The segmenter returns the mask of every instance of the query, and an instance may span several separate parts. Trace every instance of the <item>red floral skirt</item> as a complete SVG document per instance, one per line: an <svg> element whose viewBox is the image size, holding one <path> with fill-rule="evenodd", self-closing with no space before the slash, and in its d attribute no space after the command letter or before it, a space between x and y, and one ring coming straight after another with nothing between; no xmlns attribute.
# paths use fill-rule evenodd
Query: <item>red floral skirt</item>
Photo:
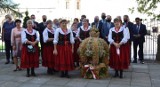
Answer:
<svg viewBox="0 0 160 87"><path fill-rule="evenodd" d="M39 67L39 50L38 46L35 46L36 52L34 53L29 53L27 50L27 46L23 46L22 49L21 62L21 68L33 68L31 67L35 68Z"/></svg>
<svg viewBox="0 0 160 87"><path fill-rule="evenodd" d="M42 62L42 66L52 68L54 68L54 61L55 59L53 54L54 46L52 45L44 45L43 50L42 48L43 52Z"/></svg>
<svg viewBox="0 0 160 87"><path fill-rule="evenodd" d="M74 59L73 61L72 47L71 45L57 45L57 51L58 53L55 57L55 62L54 69L61 71L68 70L68 71L73 70L74 70L74 61L73 63Z"/></svg>
<svg viewBox="0 0 160 87"><path fill-rule="evenodd" d="M116 47L113 45L111 45L110 49L110 53L109 66L112 68L117 70L128 69L130 63L129 60L130 62L130 57L128 56L130 56L129 52L129 48L128 43L127 44L121 45L120 50L120 55L117 54Z"/></svg>

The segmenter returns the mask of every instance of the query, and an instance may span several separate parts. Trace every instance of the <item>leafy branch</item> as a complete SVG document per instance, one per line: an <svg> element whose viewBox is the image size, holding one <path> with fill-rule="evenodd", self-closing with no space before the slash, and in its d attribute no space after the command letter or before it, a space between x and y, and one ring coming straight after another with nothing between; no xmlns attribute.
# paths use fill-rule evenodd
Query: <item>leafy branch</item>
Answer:
<svg viewBox="0 0 160 87"><path fill-rule="evenodd" d="M157 9L158 5L160 2L160 0L136 0L136 1L138 5L138 7L137 8L133 7L129 8L129 11L132 13L134 13L135 9L136 10L140 13L144 14L148 14L146 15L154 18L152 19L160 19L160 13L158 14L155 13L155 12Z"/></svg>
<svg viewBox="0 0 160 87"><path fill-rule="evenodd" d="M10 13L15 15L19 17L22 17L22 14L14 9L17 9L19 5L20 4L16 4L11 1L13 0L0 0L0 13Z"/></svg>

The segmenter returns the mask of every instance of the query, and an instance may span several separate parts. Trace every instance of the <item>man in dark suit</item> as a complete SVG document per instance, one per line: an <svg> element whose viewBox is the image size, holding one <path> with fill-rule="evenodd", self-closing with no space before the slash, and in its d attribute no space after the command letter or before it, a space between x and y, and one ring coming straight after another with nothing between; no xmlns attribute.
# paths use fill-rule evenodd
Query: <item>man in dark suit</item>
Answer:
<svg viewBox="0 0 160 87"><path fill-rule="evenodd" d="M112 20L112 19L110 15L107 15L107 18L105 23L103 23L102 30L101 31L102 37L109 45L108 38L109 31L113 26L114 28L114 23L110 21Z"/></svg>
<svg viewBox="0 0 160 87"><path fill-rule="evenodd" d="M145 36L147 32L146 27L146 25L145 25L140 22L140 18L137 17L135 20L136 22L137 23L133 25L133 41L134 55L134 59L133 63L137 63L137 48L139 45L139 51L138 52L140 63L144 64L143 48L143 44L145 41Z"/></svg>
<svg viewBox="0 0 160 87"><path fill-rule="evenodd" d="M33 14L31 15L31 19L33 22L33 29L37 30L37 32L39 28L38 27L38 22L35 21L35 15Z"/></svg>
<svg viewBox="0 0 160 87"><path fill-rule="evenodd" d="M104 13L102 13L101 16L102 19L100 20L98 29L99 29L100 34L100 38L103 38L102 31L102 30L103 25L106 21L105 17L106 19L106 14Z"/></svg>
<svg viewBox="0 0 160 87"><path fill-rule="evenodd" d="M78 23L77 27L78 29L81 25L82 27L82 20L85 19L86 19L86 15L81 15L80 23Z"/></svg>
<svg viewBox="0 0 160 87"><path fill-rule="evenodd" d="M47 17L48 16L44 15L42 17L43 22L39 23L38 27L39 27L40 40L41 48L41 54L42 56L43 43L44 43L43 40L43 34L42 34L45 28L46 28L46 23Z"/></svg>
<svg viewBox="0 0 160 87"><path fill-rule="evenodd" d="M96 16L95 15L94 22L93 21L91 25L92 27L95 26L98 30L99 24L99 18L100 17Z"/></svg>
<svg viewBox="0 0 160 87"><path fill-rule="evenodd" d="M126 27L128 27L130 34L130 40L129 40L131 43L133 35L132 31L133 29L132 30L133 26L133 23L129 21L129 16L128 15L124 15L123 18L123 22L124 20L123 25Z"/></svg>
<svg viewBox="0 0 160 87"><path fill-rule="evenodd" d="M134 23L130 22L129 17L128 15L124 15L123 18L123 22L124 20L123 25L129 29L130 36L129 43L130 47L129 45L130 57L130 63L131 61L131 47L133 36L133 24Z"/></svg>

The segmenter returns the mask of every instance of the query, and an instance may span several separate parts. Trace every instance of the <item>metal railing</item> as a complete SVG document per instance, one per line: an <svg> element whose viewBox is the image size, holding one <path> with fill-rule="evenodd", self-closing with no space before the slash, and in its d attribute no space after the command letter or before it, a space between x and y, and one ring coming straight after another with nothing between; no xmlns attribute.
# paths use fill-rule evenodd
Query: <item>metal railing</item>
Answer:
<svg viewBox="0 0 160 87"><path fill-rule="evenodd" d="M151 20L153 21L143 21L143 24L145 24L147 28L147 34L145 38L146 42L145 40L144 47L144 58L147 59L152 60L156 60L157 49L157 45L158 43L157 42L158 36L160 33L158 29L160 28L160 21L156 20Z"/></svg>

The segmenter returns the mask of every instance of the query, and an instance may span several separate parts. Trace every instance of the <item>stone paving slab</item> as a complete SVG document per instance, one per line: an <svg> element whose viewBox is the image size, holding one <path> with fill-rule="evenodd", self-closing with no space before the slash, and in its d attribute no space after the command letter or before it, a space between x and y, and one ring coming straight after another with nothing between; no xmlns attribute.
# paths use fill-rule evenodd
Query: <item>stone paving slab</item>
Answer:
<svg viewBox="0 0 160 87"><path fill-rule="evenodd" d="M81 78L79 74L81 72L78 70L76 70L69 72L72 77L70 79L66 78L61 78L59 77L60 73L58 73L58 72L53 75L47 75L46 70L48 70L40 65L40 67L34 70L36 71L37 77L25 77L26 73L26 70L19 71L15 72L13 72L13 69L15 69L15 65L12 64L4 65L5 59L0 59L0 87L160 87L160 64L156 63L136 64L131 64L131 65L128 70L124 70L124 78L122 79L118 78L114 78L112 77L114 74L114 70L109 68L109 74L110 74L108 78L101 79L99 80L89 79L85 79Z"/></svg>
<svg viewBox="0 0 160 87"><path fill-rule="evenodd" d="M17 87L21 85L22 84L18 82L8 81L6 82L4 82L0 87Z"/></svg>

